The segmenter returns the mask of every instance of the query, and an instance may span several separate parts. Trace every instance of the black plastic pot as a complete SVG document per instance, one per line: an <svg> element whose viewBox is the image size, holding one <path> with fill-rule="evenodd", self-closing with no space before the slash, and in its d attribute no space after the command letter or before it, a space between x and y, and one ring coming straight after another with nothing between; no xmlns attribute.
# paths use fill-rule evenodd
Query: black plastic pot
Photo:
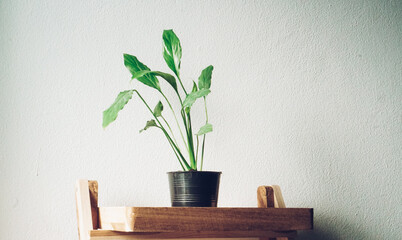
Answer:
<svg viewBox="0 0 402 240"><path fill-rule="evenodd" d="M221 172L199 171L192 171L184 172L178 171L180 172L168 172L171 200L172 207L217 207L219 187L220 178Z"/></svg>

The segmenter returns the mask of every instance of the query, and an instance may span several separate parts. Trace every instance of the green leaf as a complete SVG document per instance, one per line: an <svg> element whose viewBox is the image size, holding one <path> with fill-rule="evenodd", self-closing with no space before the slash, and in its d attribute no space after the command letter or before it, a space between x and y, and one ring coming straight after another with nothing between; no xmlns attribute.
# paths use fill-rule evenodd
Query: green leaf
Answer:
<svg viewBox="0 0 402 240"><path fill-rule="evenodd" d="M132 76L131 81L135 79L141 78L142 77L146 74L148 74L152 72L153 71L147 70L143 70L136 72L132 73Z"/></svg>
<svg viewBox="0 0 402 240"><path fill-rule="evenodd" d="M211 84L211 80L213 68L213 66L211 65L209 66L203 70L198 80L198 83L199 89L210 89Z"/></svg>
<svg viewBox="0 0 402 240"><path fill-rule="evenodd" d="M142 63L134 56L128 54L124 54L124 65L126 66L133 76L133 80L135 77L139 81L149 86L158 90L159 91L161 91L158 80L155 76L155 75L147 73L142 74L138 74L138 72L146 70L150 71L150 70L147 66Z"/></svg>
<svg viewBox="0 0 402 240"><path fill-rule="evenodd" d="M196 135L198 136L203 135L207 133L212 132L213 128L211 124L207 123L203 126L202 126Z"/></svg>
<svg viewBox="0 0 402 240"><path fill-rule="evenodd" d="M147 121L146 126L138 132L140 132L140 133L146 130L151 127L160 127L156 124L155 120L152 119L152 120Z"/></svg>
<svg viewBox="0 0 402 240"><path fill-rule="evenodd" d="M195 82L196 81L193 81L193 85L192 92L194 92L198 91L198 88Z"/></svg>
<svg viewBox="0 0 402 240"><path fill-rule="evenodd" d="M192 104L199 98L203 97L207 95L211 92L209 89L202 89L200 90L195 92L191 92L191 93L187 95L183 103L183 108L191 108Z"/></svg>
<svg viewBox="0 0 402 240"><path fill-rule="evenodd" d="M117 118L118 114L118 112L124 108L124 107L132 97L134 90L128 90L126 91L120 92L114 102L108 109L103 112L103 123L102 125L104 129L106 127Z"/></svg>
<svg viewBox="0 0 402 240"><path fill-rule="evenodd" d="M155 105L154 112L155 116L158 117L162 116L163 106L160 100L156 106Z"/></svg>
<svg viewBox="0 0 402 240"><path fill-rule="evenodd" d="M177 76L179 76L180 64L181 64L182 50L181 46L180 41L176 35L173 31L174 30L164 30L163 35L164 48L163 52L163 56L165 60L165 61L169 67L176 75Z"/></svg>
<svg viewBox="0 0 402 240"><path fill-rule="evenodd" d="M137 79L147 74L152 75L159 76L166 80L175 90L177 93L177 85L175 77L167 73L162 72L158 71L143 70L137 72L132 75L132 79Z"/></svg>
<svg viewBox="0 0 402 240"><path fill-rule="evenodd" d="M161 77L167 81L175 90L177 93L178 89L177 91L177 85L175 77L167 73L162 72L158 71L153 71L154 74Z"/></svg>

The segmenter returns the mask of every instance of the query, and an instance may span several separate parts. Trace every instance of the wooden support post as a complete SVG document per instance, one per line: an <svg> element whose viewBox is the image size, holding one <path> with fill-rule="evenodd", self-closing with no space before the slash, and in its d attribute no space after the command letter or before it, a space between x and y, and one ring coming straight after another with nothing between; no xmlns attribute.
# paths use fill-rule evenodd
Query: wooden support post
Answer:
<svg viewBox="0 0 402 240"><path fill-rule="evenodd" d="M75 191L76 195L76 200L77 214L78 226L79 240L89 240L90 238L89 231L93 230L98 228L98 183L95 181L81 180L77 180Z"/></svg>
<svg viewBox="0 0 402 240"><path fill-rule="evenodd" d="M273 185L271 186L262 186L258 187L257 192L257 197L258 207L261 208L286 208L281 191L280 187L277 185ZM281 237L277 237L279 238L260 238L260 240L291 240L291 238Z"/></svg>
<svg viewBox="0 0 402 240"><path fill-rule="evenodd" d="M99 228L99 217L98 198L98 182L96 181L88 181L88 182L90 197L91 210L92 220L93 229L96 230Z"/></svg>
<svg viewBox="0 0 402 240"><path fill-rule="evenodd" d="M272 187L268 186L260 186L259 188L258 186L257 193L258 207L261 208L270 208L274 207L274 191Z"/></svg>

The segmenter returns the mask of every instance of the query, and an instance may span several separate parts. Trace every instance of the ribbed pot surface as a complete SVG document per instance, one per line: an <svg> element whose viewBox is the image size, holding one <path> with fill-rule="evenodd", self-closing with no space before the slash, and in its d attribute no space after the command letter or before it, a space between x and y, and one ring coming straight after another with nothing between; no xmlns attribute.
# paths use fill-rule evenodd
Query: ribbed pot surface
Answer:
<svg viewBox="0 0 402 240"><path fill-rule="evenodd" d="M168 172L171 199L172 207L217 207L219 187L221 172L199 171L190 171L186 172Z"/></svg>

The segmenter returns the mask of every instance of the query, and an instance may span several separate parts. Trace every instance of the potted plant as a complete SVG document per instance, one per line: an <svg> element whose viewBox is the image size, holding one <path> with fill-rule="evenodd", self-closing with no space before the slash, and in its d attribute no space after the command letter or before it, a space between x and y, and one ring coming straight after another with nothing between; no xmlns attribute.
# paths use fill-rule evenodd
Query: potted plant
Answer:
<svg viewBox="0 0 402 240"><path fill-rule="evenodd" d="M180 70L182 51L181 45L179 39L172 30L165 30L163 33L163 57L168 66L173 72L175 76L161 71L153 71L140 61L134 56L128 54L124 54L124 64L132 75L132 79L135 79L149 87L154 88L157 92L167 104L174 117L177 128L185 147L181 148L178 143L177 138L169 123L162 114L164 107L160 100L153 109L152 109L137 89L132 89L120 92L114 102L108 109L103 112L103 127L106 127L117 118L119 111L123 109L134 94L141 100L152 115L152 119L147 121L145 126L140 132L144 131L152 127L157 128L161 131L171 147L183 171L168 172L168 177L169 181L172 206L199 207L216 207L218 195L220 178L221 172L202 171L204 156L206 134L212 131L212 126L208 120L206 98L210 91L211 81L213 66L211 65L203 69L198 79L198 85L194 80L191 91L187 91L182 82L180 75ZM191 118L191 108L193 104L198 99L203 99L205 110L205 125L201 126L197 133L193 135L193 128ZM177 96L180 103L179 108L174 108L162 90L160 86L158 78L164 80L170 85Z"/></svg>

